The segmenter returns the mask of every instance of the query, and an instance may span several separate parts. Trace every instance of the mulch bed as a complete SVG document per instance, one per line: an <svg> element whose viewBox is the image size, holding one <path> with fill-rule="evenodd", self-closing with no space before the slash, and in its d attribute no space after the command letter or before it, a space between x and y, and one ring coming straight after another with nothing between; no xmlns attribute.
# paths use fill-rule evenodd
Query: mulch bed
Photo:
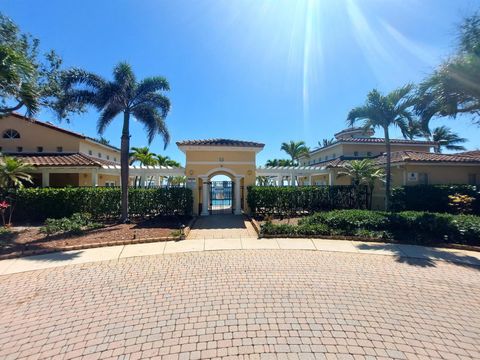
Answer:
<svg viewBox="0 0 480 360"><path fill-rule="evenodd" d="M9 233L0 233L0 258L4 255L21 253L34 251L45 252L65 249L71 247L79 247L94 244L97 246L107 245L123 244L138 239L150 239L154 238L158 239L170 237L178 237L178 230L183 223L186 227L191 218L167 217L157 217L153 219L134 221L130 224L106 223L104 228L88 231L80 235L73 235L63 234L48 236L40 232L40 225L32 226L14 226Z"/></svg>

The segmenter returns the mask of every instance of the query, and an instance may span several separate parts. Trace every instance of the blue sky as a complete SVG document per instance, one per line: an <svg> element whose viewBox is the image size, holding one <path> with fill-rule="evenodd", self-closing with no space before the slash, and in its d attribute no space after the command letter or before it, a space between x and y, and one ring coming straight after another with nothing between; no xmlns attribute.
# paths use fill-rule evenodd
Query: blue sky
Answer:
<svg viewBox="0 0 480 360"><path fill-rule="evenodd" d="M24 30L40 38L43 49L53 48L62 56L66 67L78 66L110 78L112 67L120 61L129 61L139 78L152 75L163 75L170 81L172 110L166 120L173 140L165 152L160 137L150 145L153 152L165 154L183 163L185 158L174 143L179 140L220 137L265 142L266 148L257 156L257 162L263 165L268 158L285 157L279 149L282 141L303 140L313 147L321 140L344 128L346 115L351 108L364 102L367 92L373 88L386 92L409 82L418 82L455 48L456 26L462 18L478 8L478 1L468 0L170 0L63 1L3 0L1 9ZM470 149L480 148L480 128L465 118L434 120L432 126L447 124L470 141L465 145ZM97 113L92 112L72 118L72 123L60 125L95 137ZM116 146L120 143L121 117L106 130L105 136ZM134 123L132 127L132 146L142 146L147 142L141 125ZM45 110L37 118L54 122L54 116Z"/></svg>

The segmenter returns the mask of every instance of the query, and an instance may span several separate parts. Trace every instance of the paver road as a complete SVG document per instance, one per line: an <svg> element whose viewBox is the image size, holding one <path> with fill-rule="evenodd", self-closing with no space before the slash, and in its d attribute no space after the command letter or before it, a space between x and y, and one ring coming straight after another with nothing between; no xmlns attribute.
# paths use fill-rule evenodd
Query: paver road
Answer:
<svg viewBox="0 0 480 360"><path fill-rule="evenodd" d="M220 358L267 359L274 358L297 359L332 358L355 359L371 358L400 359L422 358L445 359L480 359L480 268L441 262L436 263L410 259L406 262L392 256L295 250L236 250L149 256L78 265L0 276L0 359L28 358L37 359L106 358L143 359L157 357L179 359Z"/></svg>

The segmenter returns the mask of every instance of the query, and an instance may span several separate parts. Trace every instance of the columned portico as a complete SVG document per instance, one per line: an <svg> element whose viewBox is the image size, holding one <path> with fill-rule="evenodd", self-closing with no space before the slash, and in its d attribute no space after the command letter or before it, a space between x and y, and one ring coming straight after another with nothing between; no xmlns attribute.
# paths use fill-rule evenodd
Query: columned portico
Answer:
<svg viewBox="0 0 480 360"><path fill-rule="evenodd" d="M242 214L241 203L241 181L243 177L238 175L235 178L235 183L234 181L235 187L234 191L235 199L234 203L235 205L234 214L236 215L240 215Z"/></svg>
<svg viewBox="0 0 480 360"><path fill-rule="evenodd" d="M204 176L199 178L202 180L202 207L201 216L205 216L209 215L209 181L208 176Z"/></svg>

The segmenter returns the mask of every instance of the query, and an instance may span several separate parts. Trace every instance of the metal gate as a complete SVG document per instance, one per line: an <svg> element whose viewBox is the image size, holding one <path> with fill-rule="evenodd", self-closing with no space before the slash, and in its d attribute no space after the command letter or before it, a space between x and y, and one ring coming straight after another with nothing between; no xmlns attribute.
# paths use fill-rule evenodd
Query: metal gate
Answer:
<svg viewBox="0 0 480 360"><path fill-rule="evenodd" d="M229 214L233 213L234 183L231 181L213 181L209 183L210 185L210 199L209 210L210 214Z"/></svg>

